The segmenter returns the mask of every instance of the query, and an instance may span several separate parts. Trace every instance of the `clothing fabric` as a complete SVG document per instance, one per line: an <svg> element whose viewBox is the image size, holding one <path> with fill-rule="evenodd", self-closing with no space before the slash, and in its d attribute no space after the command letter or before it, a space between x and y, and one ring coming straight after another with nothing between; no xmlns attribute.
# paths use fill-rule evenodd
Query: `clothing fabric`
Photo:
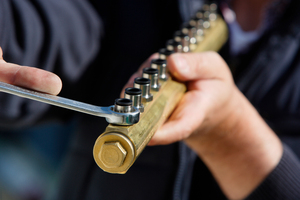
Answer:
<svg viewBox="0 0 300 200"><path fill-rule="evenodd" d="M256 190L249 195L246 199L264 200L283 199L290 199L294 200L299 199L300 193L299 187L300 183L300 170L299 172L300 165L299 158L297 158L288 146L284 146L284 151L281 160L278 165Z"/></svg>
<svg viewBox="0 0 300 200"><path fill-rule="evenodd" d="M72 1L64 0L53 0L49 1L39 0L0 0L0 44L4 53L3 57L8 62L40 68L58 73L67 82L73 83L78 81L78 80L98 51L99 47L100 28L102 23L96 13L85 0L76 0ZM0 97L1 110L0 108L0 126L9 128L26 126L35 122L49 109L49 105L2 93L1 92Z"/></svg>
<svg viewBox="0 0 300 200"><path fill-rule="evenodd" d="M225 53L223 48L223 55L229 65L232 69L235 82L238 87L252 104L253 104L260 114L268 124L281 139L283 143L285 143L290 147L284 146L284 153L280 162L276 168L266 179L247 199L299 199L298 193L300 185L296 180L299 175L299 144L300 140L299 135L299 92L299 53L299 31L300 25L299 21L300 17L297 11L300 7L299 1L291 1L289 6L281 16L274 24L257 42L251 45L248 52L237 57L233 58ZM288 178L292 182L284 184ZM289 185L293 182L293 186Z"/></svg>
<svg viewBox="0 0 300 200"><path fill-rule="evenodd" d="M54 71L63 78L64 84L63 96L97 105L111 105L130 76L148 56L164 46L167 39L172 38L174 32L191 13L188 11L196 1L181 1L177 4L171 0L145 0L141 1L129 0L107 1L102 0L78 1L0 0L0 24L1 28L0 43L5 53L5 58L20 64L35 66ZM295 199L299 185L299 161L296 155L300 155L298 144L300 127L299 118L299 53L299 17L297 13L300 7L299 2L294 0L280 20L262 36L260 40L252 45L248 53L234 58L228 55L228 44L222 49L221 53L231 67L237 85L273 129L289 147L285 146L284 154L278 166L247 199L279 199L283 197ZM124 175L114 175L103 172L95 163L92 156L92 151L95 140L107 126L106 120L78 113L77 118L77 130L61 174L61 183L56 194L52 195L49 199L168 199L226 199L208 169L198 158L193 163L193 154L181 143L155 147L147 147L128 172ZM4 97L0 102L0 107L8 109L0 111L1 121L7 125L18 124L22 125L29 124L41 117L49 109L35 106L31 110L29 101L17 100L9 100ZM64 111L52 107L48 114L62 118ZM102 23L102 39L99 28ZM276 189L276 194L271 193Z"/></svg>

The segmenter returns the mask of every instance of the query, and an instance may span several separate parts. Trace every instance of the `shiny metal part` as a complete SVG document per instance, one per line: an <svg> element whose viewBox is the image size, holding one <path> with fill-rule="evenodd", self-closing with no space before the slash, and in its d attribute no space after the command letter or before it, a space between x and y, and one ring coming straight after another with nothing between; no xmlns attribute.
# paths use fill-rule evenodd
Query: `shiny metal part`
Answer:
<svg viewBox="0 0 300 200"><path fill-rule="evenodd" d="M218 16L217 13L217 11L218 7L216 3L212 3L211 5L210 3L210 9L209 7L210 12L209 19L211 21L216 21Z"/></svg>
<svg viewBox="0 0 300 200"><path fill-rule="evenodd" d="M203 19L199 19L199 18L195 16L196 17L191 18L189 22L190 25L195 27L196 29L196 38L199 37L203 38L204 34ZM198 39L197 40L198 42Z"/></svg>
<svg viewBox="0 0 300 200"><path fill-rule="evenodd" d="M216 21L217 17L217 14L215 13L210 13L209 18L210 21L212 22Z"/></svg>
<svg viewBox="0 0 300 200"><path fill-rule="evenodd" d="M211 23L208 21L204 21L202 25L204 29L209 29L211 27Z"/></svg>
<svg viewBox="0 0 300 200"><path fill-rule="evenodd" d="M189 24L192 26L196 27L197 31L199 29L203 29L202 23L200 23L204 20L200 21L202 20L197 17L195 15L194 17L190 19Z"/></svg>
<svg viewBox="0 0 300 200"><path fill-rule="evenodd" d="M149 102L153 100L153 96L150 92L151 88L150 87L150 81L151 83L150 79L146 78L136 78L134 81L134 88L138 88L142 90L142 100L146 101L144 102Z"/></svg>
<svg viewBox="0 0 300 200"><path fill-rule="evenodd" d="M102 158L100 158L103 163L104 166L108 168L116 168L122 166L122 164L123 164L127 154L127 152L124 148L120 143L121 142L105 142L102 146L100 151L100 155L98 155Z"/></svg>
<svg viewBox="0 0 300 200"><path fill-rule="evenodd" d="M161 85L161 89L157 92L153 92L153 101L144 103L144 112L141 116L139 123L132 126L125 126L109 125L106 129L104 133L99 136L95 143L93 152L94 154L94 158L99 167L107 172L112 173L124 174L136 160L151 139L156 130L165 122L183 96L186 89L186 85L173 80L170 76L167 81L160 81ZM197 44L197 48L192 52L215 51L219 50L227 40L228 32L226 24L222 19L218 17L214 26L207 30L205 36L201 42ZM113 161L107 160L111 158L102 155L104 151L100 151L102 146L108 144L114 146L111 151L118 151L109 153L114 159ZM148 91L150 95L150 80L143 78L136 78L140 80L135 80L135 87L139 88L148 83ZM123 149L116 144L112 144L109 142L119 142ZM124 157L123 151L125 149L127 153ZM161 54L165 57L169 56L163 53ZM145 90L142 90L142 94L145 95ZM112 163L111 167L108 163ZM122 160L125 157L125 158L122 164ZM143 79L148 81L142 81ZM111 146L107 149L109 150Z"/></svg>
<svg viewBox="0 0 300 200"><path fill-rule="evenodd" d="M210 11L213 12L217 12L218 7L216 3L212 3L211 5L210 3Z"/></svg>
<svg viewBox="0 0 300 200"><path fill-rule="evenodd" d="M114 106L104 107L96 106L65 98L57 96L42 93L33 91L12 85L6 83L0 82L0 91L22 97L53 105L64 108L84 113L100 117L105 117L108 122L113 124L124 125L132 125L138 122L140 113L138 109L134 108L133 107L132 112L128 113L119 113L114 111Z"/></svg>
<svg viewBox="0 0 300 200"><path fill-rule="evenodd" d="M151 60L151 68L158 69L159 71L159 79L164 81L168 79L167 70L167 64L166 60L162 59L155 59Z"/></svg>
<svg viewBox="0 0 300 200"><path fill-rule="evenodd" d="M143 78L147 78L150 79L150 85L151 89L155 91L159 91L160 87L159 80L158 82L159 78L158 76L159 72L158 69L150 68L144 68L143 71Z"/></svg>
<svg viewBox="0 0 300 200"><path fill-rule="evenodd" d="M205 11L210 11L210 4L204 4L202 5L202 9L205 13Z"/></svg>
<svg viewBox="0 0 300 200"><path fill-rule="evenodd" d="M96 162L100 168L107 172L112 173L124 174L136 160L148 143L156 131L164 122L169 116L174 109L186 90L185 84L176 82L170 77L167 81L163 82L162 89L158 92L153 93L155 100L152 101L145 104L145 110L141 117L140 122L132 126L124 126L108 125L104 133L99 136L95 143L93 151L93 155ZM116 143L119 142L122 148ZM124 155L126 150L126 156Z"/></svg>
<svg viewBox="0 0 300 200"><path fill-rule="evenodd" d="M178 42L173 39L169 39L171 40L168 40L166 44L166 48L171 51L173 51L177 53L181 53L182 51L182 46L181 42Z"/></svg>
<svg viewBox="0 0 300 200"><path fill-rule="evenodd" d="M212 22L213 23L217 18L217 8L218 10L217 4L213 3L211 4L204 4L202 8L202 10L200 10L203 14L203 19L207 19L207 20Z"/></svg>
<svg viewBox="0 0 300 200"><path fill-rule="evenodd" d="M189 36L189 41L191 45L193 45L197 44L197 38L196 40L197 35L197 31L196 27L191 25L192 24L187 23L183 25L182 28L182 32L187 35Z"/></svg>
<svg viewBox="0 0 300 200"><path fill-rule="evenodd" d="M205 29L203 30L210 28L212 20L211 22L210 19L210 12L208 11L201 10L197 11L197 12L194 18L196 21L197 19L197 23L196 27L198 28ZM215 13L214 14L215 16Z"/></svg>
<svg viewBox="0 0 300 200"><path fill-rule="evenodd" d="M141 101L142 99L142 90L138 88L126 88L125 91L124 97L131 100L133 104L133 106L139 109L141 111L139 112L144 112L144 107Z"/></svg>
<svg viewBox="0 0 300 200"><path fill-rule="evenodd" d="M100 168L107 172L112 173L124 174L129 168L133 163L136 156L136 152L134 146L132 142L128 137L121 133L115 132L111 130L105 133L98 137L95 143L93 151L93 155L96 162ZM116 126L120 128L122 127L126 127L125 129L132 126Z"/></svg>
<svg viewBox="0 0 300 200"><path fill-rule="evenodd" d="M123 98L119 98L115 100L114 111L116 112L123 113L127 113L131 112L133 108L132 104L132 100L131 99Z"/></svg>
<svg viewBox="0 0 300 200"><path fill-rule="evenodd" d="M161 48L163 49L160 49L158 53L159 53L159 58L165 60L167 60L167 57L176 52L172 51L174 50L169 50L165 48Z"/></svg>
<svg viewBox="0 0 300 200"><path fill-rule="evenodd" d="M204 19L204 12L201 8L198 12L197 10L195 17L199 19Z"/></svg>
<svg viewBox="0 0 300 200"><path fill-rule="evenodd" d="M217 17L216 21L212 24L214 25L210 27L212 28L204 29L204 31L205 31L203 39L197 46L193 51L196 52L200 52L209 50L213 50L215 51L221 48L222 45L224 44L228 37L228 31L226 23L224 23L224 21L221 17Z"/></svg>
<svg viewBox="0 0 300 200"><path fill-rule="evenodd" d="M182 52L189 52L190 50L189 46L190 42L190 37L186 34L185 34L180 30L179 30L175 32L174 36L174 40L178 42L181 42L182 46Z"/></svg>

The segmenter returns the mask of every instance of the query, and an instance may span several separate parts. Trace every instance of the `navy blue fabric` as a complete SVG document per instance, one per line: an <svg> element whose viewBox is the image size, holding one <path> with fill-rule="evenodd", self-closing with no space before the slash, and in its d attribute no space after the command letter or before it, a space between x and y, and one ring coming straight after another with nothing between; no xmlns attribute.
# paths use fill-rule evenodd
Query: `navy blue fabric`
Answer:
<svg viewBox="0 0 300 200"><path fill-rule="evenodd" d="M236 83L239 88L256 108L262 116L279 136L284 135L299 136L300 124L300 83L299 79L300 75L300 62L299 57L300 49L300 25L299 21L300 17L297 10L300 6L299 1L292 1L286 13L281 20L276 23L273 29L269 30L252 48L246 55L241 55L240 58L235 59L236 63L232 62L231 58L227 59L230 65L235 64L233 73Z"/></svg>
<svg viewBox="0 0 300 200"><path fill-rule="evenodd" d="M138 68L142 62L165 45L165 43L181 25L181 19L177 5L173 0L145 0L141 1L137 0L119 0L115 1L95 0L91 0L91 2L99 13L104 25L104 34L101 49L95 61L87 70L80 80L78 86L70 85L71 88L75 87L79 94L70 94L82 101L98 105L111 105L115 98L119 97L121 89L128 79ZM170 146L147 147L139 157L135 163L125 175L116 175L103 172L95 163L92 156L93 145L96 139L104 130L107 124L103 119L81 115L78 123L79 127L68 157L69 158L62 173L62 183L59 187L58 195L54 199L114 199L172 199L174 180L177 172L178 154L178 144L168 145ZM93 92L87 88L92 88Z"/></svg>
<svg viewBox="0 0 300 200"><path fill-rule="evenodd" d="M98 51L100 44L100 33L101 21L92 7L83 0L53 0L49 1L41 0L0 0L0 44L4 53L4 59L9 62L41 68L50 71L55 71L58 75L62 76L64 81L74 82L78 80ZM0 96L0 124L2 127L21 126L27 125L32 123L38 119L46 112L49 107L48 105L17 97L1 93Z"/></svg>
<svg viewBox="0 0 300 200"><path fill-rule="evenodd" d="M300 184L300 164L299 160L291 150L288 146L284 145L284 150L282 158L278 165L271 173L261 184L261 185L246 198L246 200L280 200L284 199L293 200L298 200L300 196L300 192L299 188Z"/></svg>
<svg viewBox="0 0 300 200"><path fill-rule="evenodd" d="M96 0L89 0L98 13L96 14L91 6L82 0L69 1L65 0L1 0L0 5L0 44L3 48L6 60L21 64L39 67L56 72L63 78L64 82L63 96L98 105L111 105L130 76L148 56L165 46L165 41L173 36L174 31L178 29L182 21L177 3L171 0L118 0L114 1ZM172 199L175 177L177 173L178 155L178 144L154 147L147 147L126 175L114 175L103 172L95 163L92 156L92 150L95 140L103 131L107 124L103 119L82 114L78 115L77 132L73 142L63 170L61 174L62 179L59 190L54 199ZM299 2L295 0L283 20L260 40L252 49L250 53L235 59L230 58L226 59L232 67L236 83L274 130L288 142L291 137L295 141L299 140L299 97L299 22L298 18ZM35 103L31 101L0 94L0 120L3 125L27 125L40 118L47 110L47 105ZM204 199L225 198L209 171L199 159L195 163L190 199ZM52 108L49 114L61 118L63 111ZM289 145L294 152L299 152L299 143L290 142ZM103 36L101 41L99 36L100 18L103 22ZM288 158L283 157L280 166L290 162ZM96 58L89 66L88 64L97 53ZM97 52L100 42L102 48ZM288 169L283 166L278 169Z"/></svg>

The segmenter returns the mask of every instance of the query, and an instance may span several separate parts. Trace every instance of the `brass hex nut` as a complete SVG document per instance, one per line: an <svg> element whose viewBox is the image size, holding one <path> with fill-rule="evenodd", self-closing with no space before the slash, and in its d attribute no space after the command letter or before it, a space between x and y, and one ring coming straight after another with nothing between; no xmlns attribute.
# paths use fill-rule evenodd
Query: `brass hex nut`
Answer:
<svg viewBox="0 0 300 200"><path fill-rule="evenodd" d="M120 143L121 142L105 142L102 146L101 148L99 157L103 164L108 168L116 168L122 166L127 154L127 152L124 148Z"/></svg>

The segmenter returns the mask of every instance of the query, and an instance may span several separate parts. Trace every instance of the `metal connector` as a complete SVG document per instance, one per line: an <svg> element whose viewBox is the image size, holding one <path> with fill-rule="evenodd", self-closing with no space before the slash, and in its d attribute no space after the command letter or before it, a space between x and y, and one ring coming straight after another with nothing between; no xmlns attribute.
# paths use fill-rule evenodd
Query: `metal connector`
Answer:
<svg viewBox="0 0 300 200"><path fill-rule="evenodd" d="M159 58L165 60L167 59L167 57L176 52L172 51L174 50L169 50L165 48L161 48L163 49L160 49L158 53L159 53Z"/></svg>
<svg viewBox="0 0 300 200"><path fill-rule="evenodd" d="M160 87L159 80L158 82L159 76L158 78L159 74L159 73L158 69L150 68L144 68L143 71L143 78L146 78L150 79L150 85L151 89L155 91L159 91Z"/></svg>

